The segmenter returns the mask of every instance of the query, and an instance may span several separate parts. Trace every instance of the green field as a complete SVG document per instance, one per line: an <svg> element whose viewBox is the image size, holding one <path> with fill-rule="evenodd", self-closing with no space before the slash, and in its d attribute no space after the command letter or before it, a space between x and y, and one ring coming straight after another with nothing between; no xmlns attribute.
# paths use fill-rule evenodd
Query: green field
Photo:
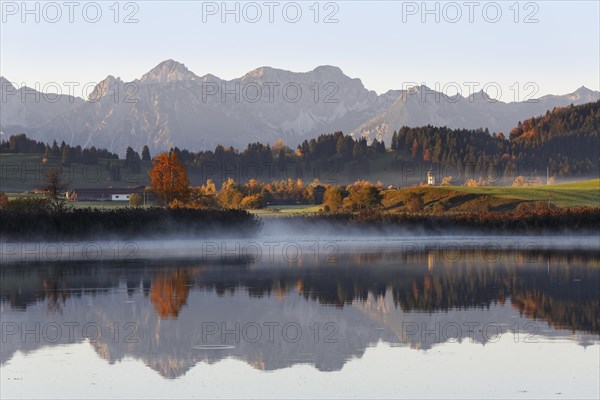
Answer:
<svg viewBox="0 0 600 400"><path fill-rule="evenodd" d="M72 202L66 203L70 206L74 208L89 208L108 209L125 208L129 207L129 201L78 201L76 202ZM6 193L9 200L24 198L43 198L44 196L40 194L24 193Z"/></svg>
<svg viewBox="0 0 600 400"><path fill-rule="evenodd" d="M105 167L110 160L100 159L96 164L81 164L73 163L66 166L61 166L59 158L49 156L47 164L42 162L43 154L1 154L0 159L0 191L9 193L18 193L44 187L48 171L54 168L61 168L64 179L70 188L124 187L140 185L147 185L149 180L147 171L150 167L151 162L142 162L140 173L132 173L125 165L123 160L119 161L121 168L120 177L115 181Z"/></svg>
<svg viewBox="0 0 600 400"><path fill-rule="evenodd" d="M461 186L447 188L459 192L479 194L484 195L507 199L515 199L531 201L549 201L559 207L579 207L583 206L596 207L600 207L600 179L593 179L591 180L561 184L524 187L467 187Z"/></svg>
<svg viewBox="0 0 600 400"><path fill-rule="evenodd" d="M437 204L443 205L443 209L450 211L511 211L517 208L521 203L532 202L538 202L549 203L557 207L600 207L600 179L594 179L585 181L562 184L528 187L470 187L462 186L430 187L414 187L396 190L383 191L383 205L389 212L403 211L411 198L418 197L422 201L424 211L434 210Z"/></svg>
<svg viewBox="0 0 600 400"><path fill-rule="evenodd" d="M125 201L120 202L116 201L79 201L70 203L74 208L91 208L106 209L129 208L129 202Z"/></svg>
<svg viewBox="0 0 600 400"><path fill-rule="evenodd" d="M282 205L278 206L267 206L266 208L257 210L247 210L251 213L260 216L269 217L284 216L294 214L300 214L317 213L321 211L323 205Z"/></svg>

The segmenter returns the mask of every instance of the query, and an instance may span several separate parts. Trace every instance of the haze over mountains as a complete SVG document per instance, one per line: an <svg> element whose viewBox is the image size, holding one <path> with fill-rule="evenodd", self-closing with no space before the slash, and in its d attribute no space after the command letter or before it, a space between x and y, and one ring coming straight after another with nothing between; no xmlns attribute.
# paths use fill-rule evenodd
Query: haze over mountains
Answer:
<svg viewBox="0 0 600 400"><path fill-rule="evenodd" d="M428 125L447 126L453 128L488 128L490 132L508 132L520 120L544 113L554 107L585 103L600 100L600 93L583 87L572 93L560 96L548 95L532 101L507 103L492 100L482 91L467 97L448 97L422 86L407 91L391 90L380 95L365 88L360 79L349 78L338 67L320 66L309 72L299 73L267 67L258 68L239 78L227 81L212 75L198 76L176 61L166 60L133 82L125 82L110 75L97 84L87 100L75 97L34 94L33 89L16 88L5 78L0 78L2 102L0 124L3 134L25 133L32 138L49 142L65 140L66 144L99 147L123 154L127 145L139 150L147 144L153 152L168 149L175 146L192 150L212 149L218 144L243 148L250 142L272 143L281 137L290 147L324 133L339 131L367 137L371 140L377 137L389 143L393 131L405 125L410 127Z"/></svg>

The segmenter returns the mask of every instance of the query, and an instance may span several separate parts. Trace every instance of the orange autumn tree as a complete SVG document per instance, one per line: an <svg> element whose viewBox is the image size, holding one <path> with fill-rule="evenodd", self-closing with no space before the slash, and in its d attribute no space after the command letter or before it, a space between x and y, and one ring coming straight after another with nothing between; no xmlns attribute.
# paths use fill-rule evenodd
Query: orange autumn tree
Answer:
<svg viewBox="0 0 600 400"><path fill-rule="evenodd" d="M153 165L149 172L152 190L156 195L166 206L174 200L185 201L189 194L189 182L185 166L181 163L178 157L173 151L169 153L161 153L152 159Z"/></svg>

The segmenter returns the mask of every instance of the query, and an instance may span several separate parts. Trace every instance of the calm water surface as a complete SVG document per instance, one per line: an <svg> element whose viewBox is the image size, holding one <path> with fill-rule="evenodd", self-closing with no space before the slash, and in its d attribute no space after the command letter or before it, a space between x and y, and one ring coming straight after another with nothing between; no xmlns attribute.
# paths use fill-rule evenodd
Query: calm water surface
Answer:
<svg viewBox="0 0 600 400"><path fill-rule="evenodd" d="M3 263L0 269L2 339L0 350L0 393L2 398L75 398L140 397L144 398L289 397L371 397L384 398L445 397L598 398L600 394L600 255L597 250L524 250L388 248L368 251L358 245L322 252L260 259L240 257L213 259L189 257L184 259Z"/></svg>

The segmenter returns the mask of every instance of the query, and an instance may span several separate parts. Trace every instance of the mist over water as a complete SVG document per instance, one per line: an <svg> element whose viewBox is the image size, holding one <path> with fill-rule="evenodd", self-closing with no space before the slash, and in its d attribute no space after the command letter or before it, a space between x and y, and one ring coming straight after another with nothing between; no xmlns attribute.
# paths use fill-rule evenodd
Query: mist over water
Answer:
<svg viewBox="0 0 600 400"><path fill-rule="evenodd" d="M309 230L293 232L271 226L256 237L237 239L217 236L213 238L172 237L163 239L80 241L1 243L0 248L0 262L5 263L58 262L77 261L101 261L191 259L220 261L229 260L259 264L264 261L275 262L301 263L316 258L336 262L338 255L346 253L390 253L399 252L409 254L430 251L438 252L475 251L481 254L494 254L501 251L514 251L528 253L546 251L583 252L600 255L600 239L595 236L563 236L559 235L537 236L506 235L502 236L461 234L437 236L427 235L385 235L375 232L369 234L348 231L336 233L333 229Z"/></svg>
<svg viewBox="0 0 600 400"><path fill-rule="evenodd" d="M584 251L600 254L600 237L597 232L555 232L528 234L492 234L476 230L440 229L438 233L431 233L432 228L404 227L400 224L392 227L352 224L323 220L310 220L294 217L262 218L259 231L254 234L243 233L238 235L230 229L220 230L217 226L206 235L174 234L158 239L156 233L147 238L124 239L115 234L112 238L103 237L99 240L25 241L21 242L7 241L0 243L0 259L3 263L89 261L153 260L168 259L230 260L259 264L263 261L297 263L306 262L311 256L332 261L341 253L369 252L401 252L409 254L427 251L449 252L462 250L489 253L508 250L524 252L551 251Z"/></svg>

